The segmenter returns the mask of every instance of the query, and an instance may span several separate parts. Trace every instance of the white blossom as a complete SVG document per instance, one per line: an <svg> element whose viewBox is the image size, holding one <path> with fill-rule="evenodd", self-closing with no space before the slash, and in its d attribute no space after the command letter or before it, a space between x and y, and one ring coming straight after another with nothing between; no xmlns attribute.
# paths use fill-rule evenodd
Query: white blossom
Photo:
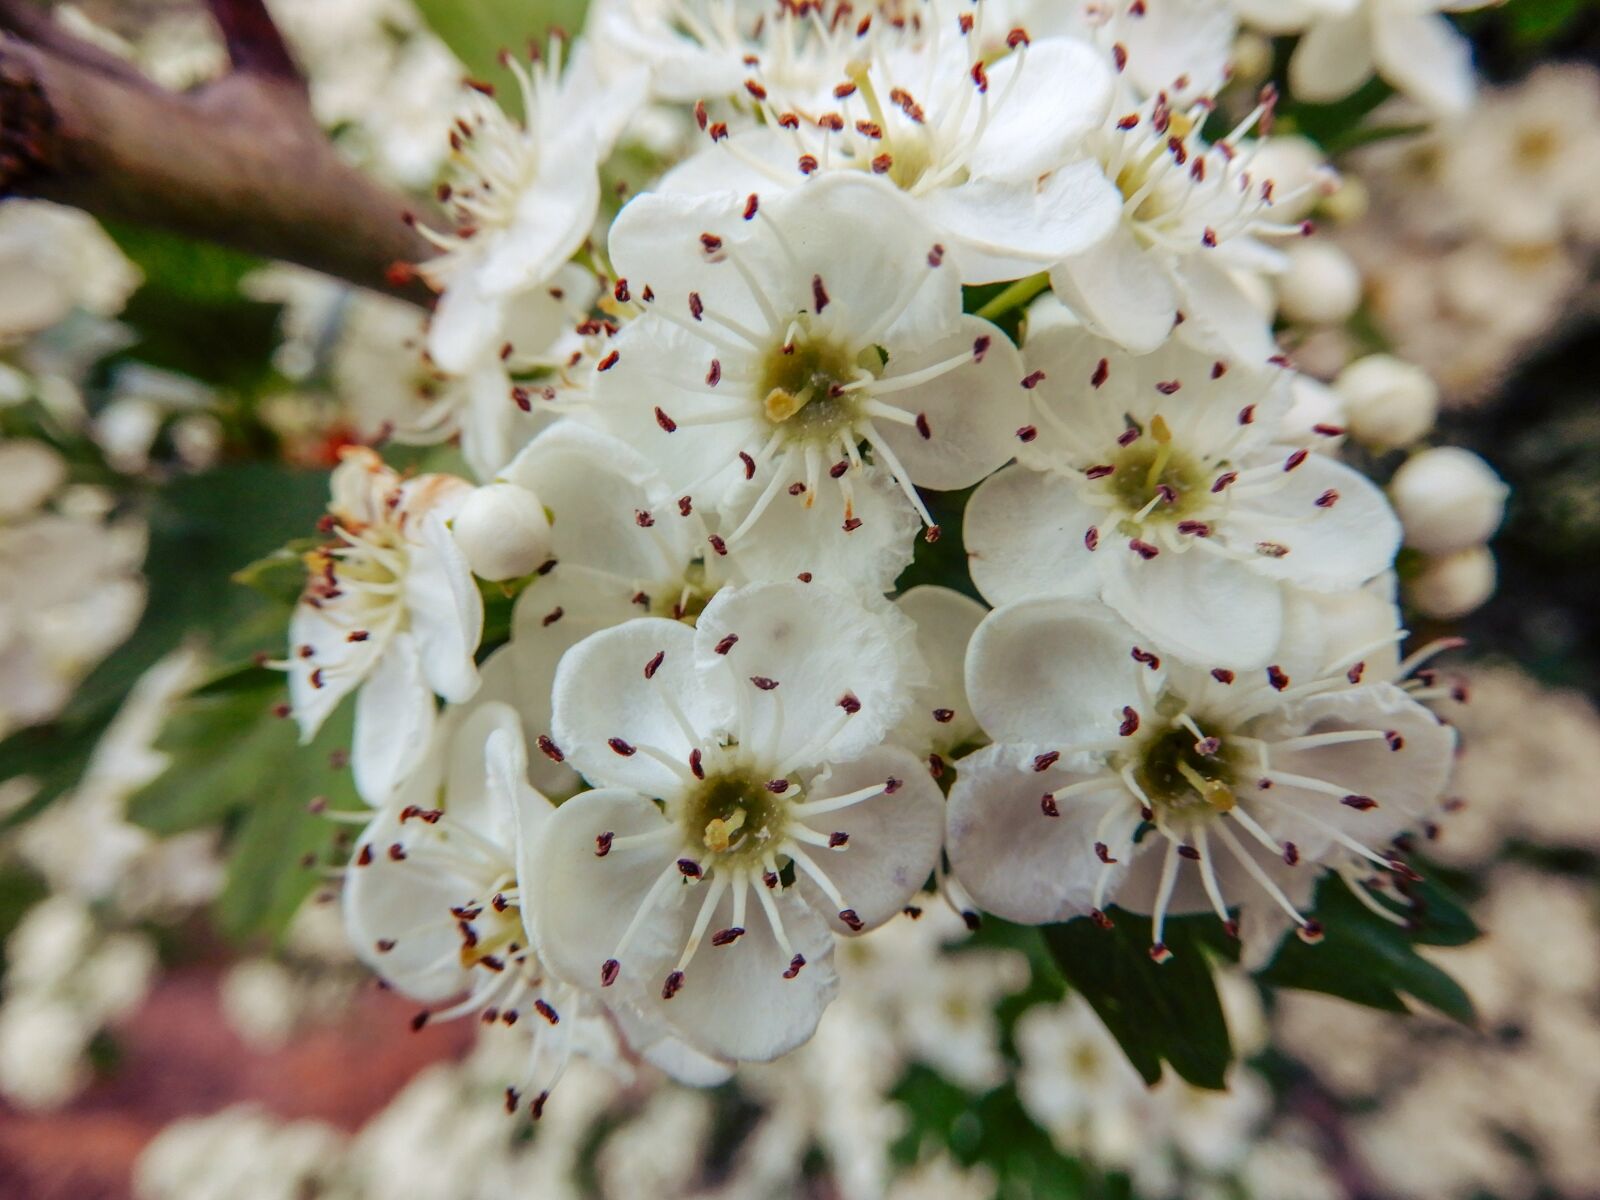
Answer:
<svg viewBox="0 0 1600 1200"><path fill-rule="evenodd" d="M1390 484L1390 494L1403 527L1407 545L1431 555L1443 555L1481 545L1491 538L1503 519L1509 489L1483 458L1461 447L1445 446L1426 449L1412 456L1399 468Z"/></svg>
<svg viewBox="0 0 1600 1200"><path fill-rule="evenodd" d="M964 528L973 581L993 605L1043 594L1103 599L1158 649L1237 669L1262 666L1271 658L1281 636L1286 584L1332 592L1356 588L1391 565L1399 540L1399 526L1378 488L1351 467L1283 442L1289 394L1286 373L1215 359L1175 343L1137 358L1077 329L1055 325L1033 331L1027 345L1032 418L1016 435L1020 464L993 475L972 495Z"/></svg>
<svg viewBox="0 0 1600 1200"><path fill-rule="evenodd" d="M1167 661L1141 647L1136 634L1101 605L1037 599L1001 608L980 625L968 654L968 689L978 718L997 743L962 760L948 810L948 852L955 875L985 909L1010 919L1041 924L1087 913L1104 924L1109 903L1154 915L1152 956L1162 960L1164 919L1170 913L1213 910L1257 962L1288 919L1310 938L1319 927L1299 911L1309 903L1319 863L1349 855L1384 870L1409 871L1385 847L1391 838L1428 818L1446 782L1455 740L1453 733L1396 683L1365 680L1367 657L1390 650L1395 634L1329 661L1323 615L1306 620L1312 630L1295 656L1249 675Z"/></svg>
<svg viewBox="0 0 1600 1200"><path fill-rule="evenodd" d="M532 910L538 942L550 969L581 987L603 990L652 1014L693 1047L724 1059L770 1060L806 1041L839 985L831 962L834 936L873 928L896 916L932 870L940 845L940 796L924 766L903 750L879 744L907 709L912 633L900 622L829 593L791 582L725 590L712 599L693 630L679 622L644 617L591 636L565 655L555 681L554 738L568 759L596 788L560 805L534 852Z"/></svg>
<svg viewBox="0 0 1600 1200"><path fill-rule="evenodd" d="M307 556L308 583L290 622L290 653L286 661L293 714L307 743L345 696L357 692L352 768L359 791L372 803L386 800L426 748L435 717L435 694L453 702L468 699L479 684L473 657L481 633L482 602L465 559L445 525L473 489L462 480L442 475L422 475L404 481L368 448L349 447L331 478L332 499L325 524L330 541Z"/></svg>
<svg viewBox="0 0 1600 1200"><path fill-rule="evenodd" d="M1475 89L1470 45L1442 13L1480 9L1495 0L1232 0L1244 20L1270 33L1303 32L1290 61L1290 87L1297 97L1320 104L1339 100L1361 88L1374 74L1439 115L1456 115L1470 107Z"/></svg>
<svg viewBox="0 0 1600 1200"><path fill-rule="evenodd" d="M1437 416L1439 400L1438 387L1422 368L1389 355L1376 353L1351 362L1334 381L1332 386L1344 401L1345 423L1353 437L1379 451L1412 445L1431 431Z"/></svg>
<svg viewBox="0 0 1600 1200"><path fill-rule="evenodd" d="M595 384L599 419L659 466L673 488L702 510L744 512L739 524L720 536L732 548L775 502L810 510L823 488L842 492L846 528L858 529L853 494L876 474L894 478L926 524L933 524L915 488L954 489L972 485L1011 457L1011 416L1021 414L1019 355L1004 334L989 322L962 313L960 280L944 263L945 248L894 188L872 177L840 173L778 196L648 194L631 202L612 227L610 255L627 291L644 306L644 314L624 327ZM805 539L822 537L824 505L807 517Z"/></svg>

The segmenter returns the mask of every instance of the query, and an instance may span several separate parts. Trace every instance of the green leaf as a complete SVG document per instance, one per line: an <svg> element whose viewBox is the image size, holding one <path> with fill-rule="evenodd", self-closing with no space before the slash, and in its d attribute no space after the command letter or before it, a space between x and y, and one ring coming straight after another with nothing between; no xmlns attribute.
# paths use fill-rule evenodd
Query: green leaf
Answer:
<svg viewBox="0 0 1600 1200"><path fill-rule="evenodd" d="M1408 996L1468 1026L1477 1020L1470 997L1452 977L1417 952L1416 945L1460 945L1476 936L1477 930L1459 904L1439 885L1415 885L1423 907L1412 912L1418 928L1410 929L1391 923L1368 910L1337 877L1330 876L1319 886L1315 914L1324 929L1324 938L1313 946L1289 936L1273 960L1257 977L1268 986L1316 991L1377 1009L1402 1013L1411 1011L1404 997Z"/></svg>
<svg viewBox="0 0 1600 1200"><path fill-rule="evenodd" d="M1172 957L1159 965L1149 956L1152 935L1150 919L1112 909L1113 929L1103 929L1086 917L1044 928L1046 942L1065 980L1090 1003L1147 1083L1159 1081L1164 1060L1184 1079L1201 1088L1222 1089L1234 1052L1199 925L1211 918L1169 919L1163 933Z"/></svg>
<svg viewBox="0 0 1600 1200"><path fill-rule="evenodd" d="M455 0L416 0L416 7L435 34L455 53L473 77L501 84L510 82L498 59L502 50L522 51L531 40L539 45L555 26L574 34L582 28L588 0Z"/></svg>
<svg viewBox="0 0 1600 1200"><path fill-rule="evenodd" d="M281 679L263 670L253 676L229 677L231 688L198 694L183 702L157 743L172 758L167 770L129 800L129 819L159 835L222 825L227 831L228 880L214 907L220 929L230 937L241 939L260 934L278 935L320 877L306 862L339 863L343 851L333 852L332 826L308 807L317 798L335 810L361 810L344 754L349 744L353 705L347 704L334 714L309 746L299 746L295 723L276 715L275 706L282 696Z"/></svg>
<svg viewBox="0 0 1600 1200"><path fill-rule="evenodd" d="M282 606L231 582L231 572L311 528L327 501L326 473L295 471L269 464L229 464L209 473L177 478L153 498L149 515L150 546L144 569L149 588L145 612L131 637L85 679L58 721L18 732L0 744L0 780L28 774L42 785L29 801L0 820L0 830L28 820L78 781L96 744L135 681L158 660L187 641L206 641L221 659L246 658L256 650L283 651L286 621Z"/></svg>
<svg viewBox="0 0 1600 1200"><path fill-rule="evenodd" d="M323 543L321 538L299 538L246 565L233 573L232 582L251 588L283 606L292 608L298 600L306 582L306 569L304 554Z"/></svg>

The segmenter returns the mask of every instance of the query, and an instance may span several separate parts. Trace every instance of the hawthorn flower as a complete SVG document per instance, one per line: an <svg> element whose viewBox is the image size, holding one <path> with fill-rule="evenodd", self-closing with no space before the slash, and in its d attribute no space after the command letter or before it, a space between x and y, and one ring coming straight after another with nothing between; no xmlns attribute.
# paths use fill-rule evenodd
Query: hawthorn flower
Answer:
<svg viewBox="0 0 1600 1200"><path fill-rule="evenodd" d="M1297 98L1325 104L1354 93L1376 73L1398 90L1440 115L1459 115L1471 106L1475 89L1470 45L1442 14L1480 9L1496 0L1232 0L1243 19L1270 34L1303 32L1290 61L1290 86Z"/></svg>
<svg viewBox="0 0 1600 1200"><path fill-rule="evenodd" d="M357 692L352 767L359 792L370 802L381 803L417 762L426 746L435 718L435 694L455 703L468 699L479 685L473 656L482 632L482 604L473 575L445 525L472 492L470 484L438 473L404 480L368 448L347 447L331 479L332 500L321 527L331 540L306 555L308 581L290 623L290 652L286 663L292 709L306 743L350 692Z"/></svg>
<svg viewBox="0 0 1600 1200"><path fill-rule="evenodd" d="M694 623L715 594L726 585L791 579L865 598L882 596L910 562L916 522L890 481L870 475L854 495L857 530L846 531L843 495L825 490L816 505L817 525L799 501L782 497L732 546L717 533L697 506L668 488L653 465L630 446L598 430L565 420L539 436L503 471L503 485L536 497L550 517L548 555L516 602L509 644L495 651L483 665L484 693L506 700L521 714L529 742L550 747L551 690L562 654L590 634L644 615ZM576 774L548 749L534 758L534 778L550 795L567 796L579 786Z"/></svg>
<svg viewBox="0 0 1600 1200"><path fill-rule="evenodd" d="M1164 92L1136 104L1117 108L1086 143L1086 150L1121 196L1120 218L1107 235L1085 249L1062 257L1049 271L1053 291L1089 328L1135 352L1153 351L1176 331L1183 340L1242 358L1265 358L1273 353L1268 317L1234 277L1281 270L1282 258L1266 241L1310 231L1292 211L1295 193L1280 195L1273 180L1252 169L1259 141L1245 141L1252 129L1270 121L1276 98L1269 90L1255 109L1220 141L1209 145L1200 134L1214 106L1208 96L1181 103Z"/></svg>
<svg viewBox="0 0 1600 1200"><path fill-rule="evenodd" d="M644 314L623 328L610 355L597 365L596 404L600 420L659 466L672 488L699 511L743 514L720 538L734 548L773 504L789 500L810 515L798 524L818 529L832 502L817 508L819 492L833 487L842 495L845 530L860 528L855 495L876 476L895 479L912 508L932 527L917 486L944 490L971 486L1012 456L1010 432L1021 420L1020 355L996 325L962 313L960 279L944 265L945 247L891 186L870 177L838 174L776 197L644 195L627 205L612 228L611 251L621 290L639 300Z"/></svg>
<svg viewBox="0 0 1600 1200"><path fill-rule="evenodd" d="M641 1009L703 1053L731 1060L770 1060L807 1041L838 986L831 959L835 937L874 928L899 913L933 870L942 838L940 792L916 758L881 741L906 711L913 653L910 631L890 613L878 615L843 597L789 582L726 590L712 599L695 627L646 617L593 635L566 653L555 681L554 738L568 759L596 789L566 801L547 825L528 871L538 943L550 967L565 979Z"/></svg>
<svg viewBox="0 0 1600 1200"><path fill-rule="evenodd" d="M390 806L379 810L360 837L344 881L343 911L353 949L370 968L405 994L425 1004L447 1006L419 1013L413 1025L471 1015L510 1026L522 1021L533 1031L528 1068L519 1085L507 1090L507 1106L514 1109L524 1095L531 1096L535 1115L571 1053L574 1027L591 1015L577 991L545 974L526 928L519 889L518 848L554 812L550 802L524 782L525 756L515 714L502 704L475 706L454 731L438 769L419 773Z"/></svg>
<svg viewBox="0 0 1600 1200"><path fill-rule="evenodd" d="M1304 914L1322 863L1359 860L1381 871L1410 871L1383 849L1394 837L1429 817L1450 773L1455 734L1400 686L1366 675L1366 658L1391 646L1397 634L1329 661L1317 649L1250 674L1170 662L1144 648L1135 632L1101 605L1036 599L996 610L975 633L968 661L968 685L977 717L998 743L961 760L948 811L948 851L953 871L984 908L1008 919L1040 924L1086 914L1104 925L1109 904L1154 915L1152 957L1164 959L1163 929L1168 914L1211 909L1259 962L1287 919L1313 941L1320 928Z"/></svg>
<svg viewBox="0 0 1600 1200"><path fill-rule="evenodd" d="M1280 644L1286 584L1332 593L1358 587L1390 566L1399 545L1399 525L1379 489L1349 466L1284 442L1290 394L1288 372L1235 366L1175 343L1138 358L1080 330L1059 324L1036 329L1027 343L1033 414L1017 434L1020 465L1006 468L978 487L966 512L964 531L973 582L994 606L1039 594L1103 599L1158 650L1238 669L1264 666Z"/></svg>
<svg viewBox="0 0 1600 1200"><path fill-rule="evenodd" d="M761 192L800 187L809 177L839 172L873 176L893 184L935 230L961 283L978 284L1020 278L1094 245L1115 226L1118 195L1082 153L1082 142L1106 119L1113 93L1113 67L1093 46L1071 37L1032 38L1022 26L994 24L995 4L932 4L928 16L897 19L891 14L837 23L826 33L797 34L802 43L824 40L830 52L798 69L788 26L813 25L803 8L771 20L772 31L742 59L741 103L753 102L762 124L735 128L727 122L701 122L714 144L664 177L662 191L701 194L733 188Z"/></svg>
<svg viewBox="0 0 1600 1200"><path fill-rule="evenodd" d="M442 252L416 268L428 284L443 294L430 326L428 349L435 363L446 372L462 374L502 345L520 297L550 283L590 234L599 210L599 168L638 97L624 82L602 89L587 52L576 53L563 71L561 42L553 38L547 60L528 67L506 55L504 64L517 80L526 123L509 118L485 85L473 85L450 136L455 177L439 193L455 218L455 230L444 234L420 225L417 230Z"/></svg>

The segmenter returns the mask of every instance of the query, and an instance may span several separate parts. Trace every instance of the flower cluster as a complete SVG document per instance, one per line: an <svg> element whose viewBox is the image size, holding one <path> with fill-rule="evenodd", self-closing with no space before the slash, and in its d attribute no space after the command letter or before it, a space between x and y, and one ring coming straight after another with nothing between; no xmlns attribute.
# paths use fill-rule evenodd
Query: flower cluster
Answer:
<svg viewBox="0 0 1600 1200"><path fill-rule="evenodd" d="M1382 489L1339 456L1345 427L1305 416L1303 384L1274 339L1269 284L1330 176L1314 168L1276 177L1271 89L1221 122L1237 16L1222 0L1052 4L1015 1L595 0L588 35L512 70L522 121L476 84L452 128L447 229L425 231L443 253L417 270L442 295L425 332L411 415L387 432L423 443L455 435L480 486L447 474L398 475L367 447L346 450L283 663L306 737L355 692L354 779L368 804L343 891L351 941L378 973L436 1011L537 1030L506 1104L539 1111L572 1052L616 1043L695 1083L798 1048L841 988L837 944L896 919L931 879L973 923L982 911L1029 924L1151 913L1157 962L1169 915L1213 911L1253 965L1270 961L1286 929L1317 940L1312 893L1332 873L1363 897L1373 875L1410 874L1394 839L1432 821L1456 738L1426 705L1447 691L1402 655L1392 573L1403 529ZM1443 36L1417 5L1293 5L1310 25L1295 68L1327 93L1334 50L1352 85L1372 65L1453 104L1458 88L1394 54L1396 38ZM664 170L611 218L599 168L618 140L669 124ZM514 596L507 637L483 646L485 599Z"/></svg>

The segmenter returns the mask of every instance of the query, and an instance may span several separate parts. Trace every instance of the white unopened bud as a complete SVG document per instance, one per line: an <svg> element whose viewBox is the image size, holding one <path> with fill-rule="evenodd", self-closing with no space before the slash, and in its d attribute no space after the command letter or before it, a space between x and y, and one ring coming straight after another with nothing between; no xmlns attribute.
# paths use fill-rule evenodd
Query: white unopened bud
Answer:
<svg viewBox="0 0 1600 1200"><path fill-rule="evenodd" d="M1348 431L1360 442L1380 450L1406 447L1425 436L1434 426L1438 409L1438 388L1430 376L1418 366L1386 354L1375 354L1352 363L1335 380L1333 386L1345 399Z"/></svg>
<svg viewBox="0 0 1600 1200"><path fill-rule="evenodd" d="M1391 498L1402 523L1406 544L1430 556L1441 556L1486 543L1500 525L1509 489L1481 457L1460 447L1438 447L1414 455L1397 472L1390 486Z"/></svg>
<svg viewBox="0 0 1600 1200"><path fill-rule="evenodd" d="M551 542L549 520L537 497L526 489L513 484L494 483L476 489L467 499L452 523L453 533L474 574L487 581L503 581L529 575L549 558Z"/></svg>
<svg viewBox="0 0 1600 1200"><path fill-rule="evenodd" d="M1288 268L1277 280L1280 313L1288 319L1298 323L1318 325L1342 324L1354 314L1361 301L1362 281L1359 270L1348 254L1335 245L1314 240L1296 244L1287 252Z"/></svg>
<svg viewBox="0 0 1600 1200"><path fill-rule="evenodd" d="M1306 137L1287 135L1264 138L1257 144L1251 159L1250 172L1253 179L1273 181L1273 216L1289 221L1299 220L1310 215L1320 199L1338 187L1340 177L1327 164L1323 150Z"/></svg>
<svg viewBox="0 0 1600 1200"><path fill-rule="evenodd" d="M1407 583L1407 594L1412 606L1425 616L1446 620L1462 617L1481 607L1493 594L1497 580L1497 568L1494 556L1488 548L1480 545L1428 560L1419 574Z"/></svg>

